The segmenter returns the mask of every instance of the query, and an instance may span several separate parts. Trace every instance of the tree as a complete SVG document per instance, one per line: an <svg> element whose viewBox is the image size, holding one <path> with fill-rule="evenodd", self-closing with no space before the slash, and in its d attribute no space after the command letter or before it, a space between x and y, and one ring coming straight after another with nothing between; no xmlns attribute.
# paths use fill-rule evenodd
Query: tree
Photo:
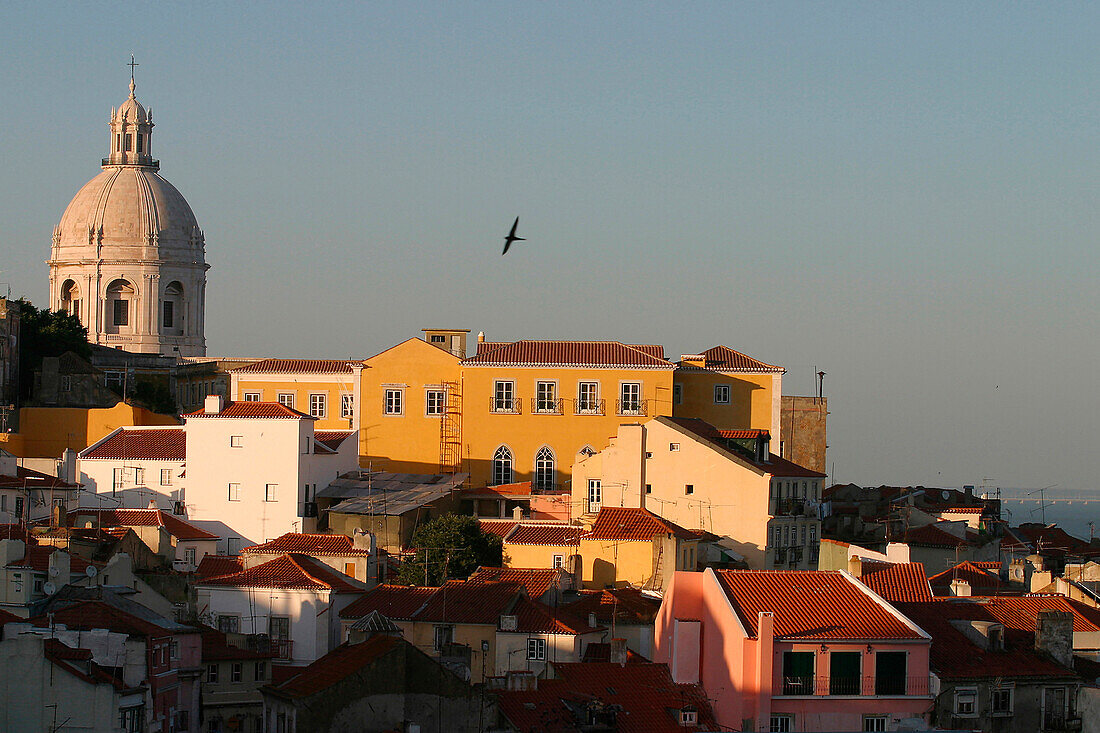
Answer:
<svg viewBox="0 0 1100 733"><path fill-rule="evenodd" d="M41 310L25 299L20 299L20 344L20 394L28 398L33 390L34 372L40 367L43 357L55 357L71 351L86 359L91 356L91 347L88 341L88 332L76 316L62 311Z"/></svg>
<svg viewBox="0 0 1100 733"><path fill-rule="evenodd" d="M400 568L398 579L402 584L437 586L452 578L466 578L481 566L499 567L502 562L502 542L499 536L482 531L478 520L470 516L445 514L422 525L413 533L412 544L416 549L415 559L405 562Z"/></svg>

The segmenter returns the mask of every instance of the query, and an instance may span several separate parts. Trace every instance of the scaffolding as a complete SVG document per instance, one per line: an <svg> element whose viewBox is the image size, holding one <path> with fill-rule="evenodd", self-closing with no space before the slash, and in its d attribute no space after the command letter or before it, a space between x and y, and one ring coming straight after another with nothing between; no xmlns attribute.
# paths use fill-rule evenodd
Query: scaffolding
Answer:
<svg viewBox="0 0 1100 733"><path fill-rule="evenodd" d="M444 474L454 474L461 471L462 457L462 398L461 381L444 381L442 385L444 393L444 403L440 423L440 448L439 471Z"/></svg>

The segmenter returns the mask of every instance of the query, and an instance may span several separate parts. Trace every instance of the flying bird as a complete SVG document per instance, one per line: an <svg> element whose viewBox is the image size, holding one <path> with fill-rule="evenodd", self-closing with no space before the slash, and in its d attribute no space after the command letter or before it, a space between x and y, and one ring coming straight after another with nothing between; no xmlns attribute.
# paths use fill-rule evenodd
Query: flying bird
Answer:
<svg viewBox="0 0 1100 733"><path fill-rule="evenodd" d="M509 233L505 238L505 244L502 252L502 256L507 253L507 252L514 241L526 241L526 239L521 237L516 237L516 230L518 226L518 221L519 217L517 216Z"/></svg>

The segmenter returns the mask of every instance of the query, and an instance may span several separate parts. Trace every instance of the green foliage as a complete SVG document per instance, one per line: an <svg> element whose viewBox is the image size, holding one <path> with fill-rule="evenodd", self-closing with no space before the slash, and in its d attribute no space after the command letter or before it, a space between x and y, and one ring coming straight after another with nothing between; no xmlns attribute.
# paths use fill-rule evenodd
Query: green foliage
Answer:
<svg viewBox="0 0 1100 733"><path fill-rule="evenodd" d="M26 299L20 299L20 392L25 397L29 397L33 388L34 371L40 368L43 357L58 357L69 350L86 359L91 356L91 347L88 341L88 332L76 316L60 311L52 312L46 309L38 309Z"/></svg>
<svg viewBox="0 0 1100 733"><path fill-rule="evenodd" d="M479 566L500 566L502 561L502 542L499 536L482 531L479 523L474 517L451 514L446 514L420 526L413 534L412 545L417 548L415 558L402 564L397 581L404 584L438 586L448 579L469 577ZM427 581L425 581L425 564L427 568Z"/></svg>
<svg viewBox="0 0 1100 733"><path fill-rule="evenodd" d="M154 412L162 414L173 414L177 412L175 401L165 378L155 379L144 377L137 377L132 393L133 398Z"/></svg>

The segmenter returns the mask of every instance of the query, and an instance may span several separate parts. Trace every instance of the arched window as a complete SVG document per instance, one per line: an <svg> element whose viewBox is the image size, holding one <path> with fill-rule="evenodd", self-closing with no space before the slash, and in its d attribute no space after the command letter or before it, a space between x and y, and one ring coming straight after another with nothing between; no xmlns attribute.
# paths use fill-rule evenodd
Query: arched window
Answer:
<svg viewBox="0 0 1100 733"><path fill-rule="evenodd" d="M177 281L172 281L165 289L162 305L162 321L161 325L164 330L170 332L179 332L183 326L184 304L184 294L182 285Z"/></svg>
<svg viewBox="0 0 1100 733"><path fill-rule="evenodd" d="M513 456L511 451L505 446L501 446L494 452L492 467L492 485L498 485L513 483Z"/></svg>
<svg viewBox="0 0 1100 733"><path fill-rule="evenodd" d="M63 283L61 291L61 310L80 319L81 313L81 304L79 287L73 280L69 279Z"/></svg>
<svg viewBox="0 0 1100 733"><path fill-rule="evenodd" d="M548 446L543 446L537 453L535 459L535 469L534 488L537 490L550 490L554 488L555 480L555 460L553 452Z"/></svg>
<svg viewBox="0 0 1100 733"><path fill-rule="evenodd" d="M135 289L130 283L123 279L118 279L109 284L106 291L108 332L119 333L121 329L128 329L131 324L130 314L131 310L131 303L135 295Z"/></svg>

